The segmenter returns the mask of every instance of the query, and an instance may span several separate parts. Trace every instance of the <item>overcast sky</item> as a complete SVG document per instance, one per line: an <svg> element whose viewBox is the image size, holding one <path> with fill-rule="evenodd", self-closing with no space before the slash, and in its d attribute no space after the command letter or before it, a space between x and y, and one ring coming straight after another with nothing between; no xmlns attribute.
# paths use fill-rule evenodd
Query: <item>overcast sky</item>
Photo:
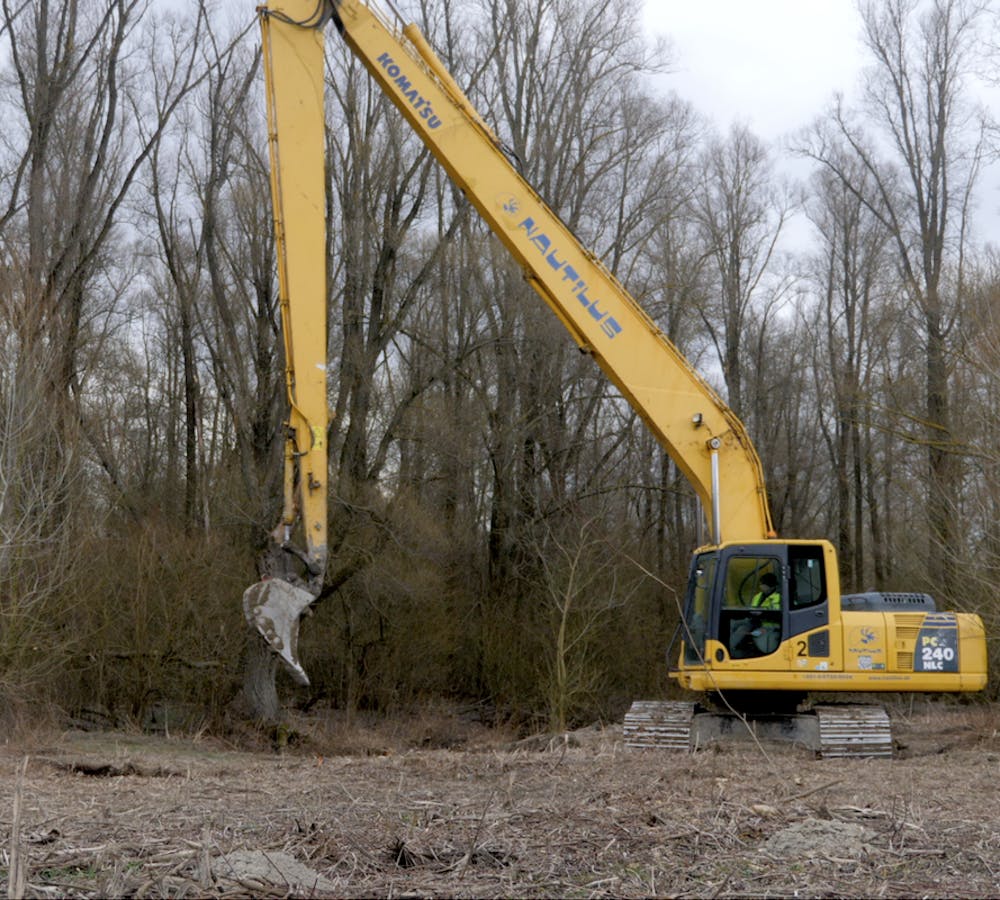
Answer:
<svg viewBox="0 0 1000 900"><path fill-rule="evenodd" d="M855 99L867 57L860 40L861 24L854 0L645 0L645 19L650 35L667 37L672 45L672 71L656 80L666 90L673 90L712 120L719 131L724 133L734 121L745 122L762 140L775 140L798 131L826 111L836 91ZM978 186L975 218L979 238L1000 245L1000 164L985 167ZM782 167L786 172L798 169L803 163L784 157ZM986 102L996 110L998 99L995 92ZM804 235L799 222L796 244Z"/></svg>
<svg viewBox="0 0 1000 900"><path fill-rule="evenodd" d="M735 120L746 122L761 138L772 139L808 124L826 108L835 91L852 94L862 66L859 18L852 0L645 0L645 19L651 34L670 38L673 48L673 72L662 79L662 83L693 104L697 110L711 117L722 132Z"/></svg>

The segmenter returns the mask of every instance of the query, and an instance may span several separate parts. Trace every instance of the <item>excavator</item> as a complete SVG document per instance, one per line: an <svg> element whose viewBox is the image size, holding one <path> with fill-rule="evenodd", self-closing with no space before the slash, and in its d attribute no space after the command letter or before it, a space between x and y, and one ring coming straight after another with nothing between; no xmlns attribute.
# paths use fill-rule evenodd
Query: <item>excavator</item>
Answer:
<svg viewBox="0 0 1000 900"><path fill-rule="evenodd" d="M668 674L697 701L636 701L624 719L625 744L631 747L699 748L750 727L756 737L795 741L824 756L892 756L890 720L881 704L815 703L814 696L982 691L987 682L986 640L982 620L974 614L938 610L930 595L914 592L841 594L835 549L828 540L778 539L772 521L761 463L742 422L593 253L587 250L512 164L500 140L454 80L415 24L406 22L390 4L390 18L371 0L275 0L259 8L267 99L273 206L289 407L285 446L284 508L271 537L265 578L244 592L244 615L300 683L309 682L297 655L298 622L320 593L327 556L327 400L323 57L324 28L332 26L524 271L524 276L577 343L624 396L694 488L703 508L711 543L694 551L681 617L678 655Z"/></svg>

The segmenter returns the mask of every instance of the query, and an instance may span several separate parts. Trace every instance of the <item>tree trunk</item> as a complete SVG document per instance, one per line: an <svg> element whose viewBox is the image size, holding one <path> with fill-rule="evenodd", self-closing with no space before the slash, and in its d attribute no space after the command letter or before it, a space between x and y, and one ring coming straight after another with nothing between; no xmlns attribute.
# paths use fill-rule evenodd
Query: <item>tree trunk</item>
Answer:
<svg viewBox="0 0 1000 900"><path fill-rule="evenodd" d="M244 675L242 689L239 696L238 711L258 724L269 726L278 724L281 718L281 709L276 684L276 677L279 660L256 630L251 627L245 647L242 669Z"/></svg>

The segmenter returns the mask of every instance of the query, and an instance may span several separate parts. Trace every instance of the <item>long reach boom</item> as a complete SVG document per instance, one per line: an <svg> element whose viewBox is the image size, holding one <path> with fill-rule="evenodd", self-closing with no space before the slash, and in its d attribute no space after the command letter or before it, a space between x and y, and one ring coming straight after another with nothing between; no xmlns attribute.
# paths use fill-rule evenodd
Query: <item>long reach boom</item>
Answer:
<svg viewBox="0 0 1000 900"><path fill-rule="evenodd" d="M260 581L244 593L244 612L300 682L309 683L296 652L299 617L321 593L327 558L327 400L323 50L322 31L331 21L356 56L521 267L528 282L633 407L697 492L710 528L710 542L693 555L683 617L680 655L670 674L690 691L738 694L752 707L764 696L768 712L792 706L808 692L977 691L987 682L986 636L978 615L938 611L933 597L915 592L841 595L835 550L827 540L776 540L760 462L741 421L604 266L521 176L497 137L441 63L415 25L386 20L369 0L275 0L259 9L266 76L274 210L289 408L285 449L285 500ZM827 753L892 755L887 715L865 708L850 712L828 709L795 734ZM676 732L678 747L692 744L694 705L638 702L626 718L626 733L633 745L662 744L662 735ZM700 719L703 738L712 739L709 720Z"/></svg>
<svg viewBox="0 0 1000 900"><path fill-rule="evenodd" d="M296 635L289 630L319 591L326 560L327 428L323 131L323 27L332 19L344 40L524 270L527 280L554 312L582 351L590 355L634 408L696 490L706 512L713 540L761 540L774 535L760 462L742 423L607 269L577 238L511 164L500 142L441 63L415 24L392 25L364 0L277 0L259 9L266 80L280 298L285 339L288 397L291 411L286 442L285 503L281 522L272 534L275 559L289 553L305 563L306 577L292 576L290 566L276 561L274 578L252 586L245 599L245 612L301 681L307 680L295 656ZM298 522L304 534L304 551L292 544L292 529Z"/></svg>

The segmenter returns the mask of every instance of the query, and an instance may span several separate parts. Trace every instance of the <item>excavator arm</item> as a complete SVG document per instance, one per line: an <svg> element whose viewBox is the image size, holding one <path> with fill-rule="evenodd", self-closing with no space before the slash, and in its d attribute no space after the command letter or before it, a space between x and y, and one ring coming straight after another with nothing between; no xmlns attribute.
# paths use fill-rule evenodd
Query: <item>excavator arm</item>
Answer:
<svg viewBox="0 0 1000 900"><path fill-rule="evenodd" d="M288 413L285 424L283 512L264 555L263 579L244 592L244 614L301 684L309 681L297 657L298 619L320 593L327 560L327 314L324 146L324 57L322 25L329 10L311 0L290 0L259 9L267 102L272 202L275 234Z"/></svg>
<svg viewBox="0 0 1000 900"><path fill-rule="evenodd" d="M326 491L325 304L322 82L323 77L322 28L331 19L348 45L522 268L529 283L561 321L582 351L590 355L640 416L696 490L709 521L713 541L760 541L774 536L760 462L742 423L607 269L578 239L512 165L500 142L441 63L415 24L391 24L366 0L277 0L260 9L269 112L273 196L291 414L286 447L286 498L283 518L272 538L279 554L292 555L291 536L296 524L304 531L305 549L299 553L308 573L303 585L287 572L253 586L245 596L245 613L302 682L306 679L294 653L298 618L319 591L326 554Z"/></svg>
<svg viewBox="0 0 1000 900"><path fill-rule="evenodd" d="M639 415L694 487L709 518L713 540L763 540L774 535L760 462L742 423L599 260L589 252L512 165L497 138L444 67L415 24L393 27L365 0L337 0L331 3L334 19L344 40L520 265L528 281L564 325L583 352L589 353Z"/></svg>

